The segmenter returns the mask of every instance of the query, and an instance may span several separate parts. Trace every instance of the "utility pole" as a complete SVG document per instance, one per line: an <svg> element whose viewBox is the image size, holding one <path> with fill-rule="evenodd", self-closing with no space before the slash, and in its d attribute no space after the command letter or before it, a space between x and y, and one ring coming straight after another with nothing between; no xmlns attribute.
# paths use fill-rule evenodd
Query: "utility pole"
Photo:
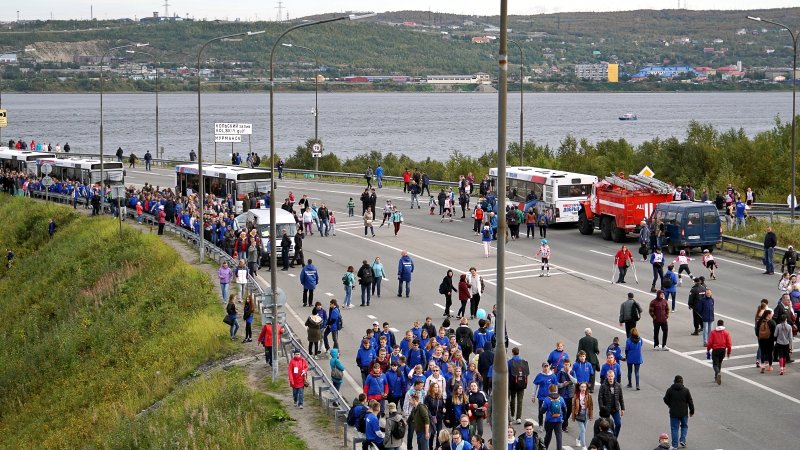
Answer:
<svg viewBox="0 0 800 450"><path fill-rule="evenodd" d="M277 21L280 22L282 21L283 3L281 0L278 0L278 6L275 8L278 10L276 18Z"/></svg>

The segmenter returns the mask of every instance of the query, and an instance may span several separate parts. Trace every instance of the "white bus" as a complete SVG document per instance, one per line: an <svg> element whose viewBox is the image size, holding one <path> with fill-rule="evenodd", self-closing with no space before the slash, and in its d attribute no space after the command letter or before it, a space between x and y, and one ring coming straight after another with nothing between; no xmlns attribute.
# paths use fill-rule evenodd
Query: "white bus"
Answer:
<svg viewBox="0 0 800 450"><path fill-rule="evenodd" d="M37 160L44 158L55 159L55 153L39 152L24 150L11 149L7 147L0 147L0 167L17 171L22 172L26 171L33 174L37 174Z"/></svg>
<svg viewBox="0 0 800 450"><path fill-rule="evenodd" d="M83 184L94 184L100 182L101 162L99 159L89 159L73 158L59 159L54 157L52 158L39 158L37 161L38 169L41 170L41 166L46 163L51 165L52 170L49 175L61 180L75 180L79 181ZM104 184L124 184L125 171L121 162L113 162L107 161L102 164L103 170Z"/></svg>
<svg viewBox="0 0 800 450"><path fill-rule="evenodd" d="M216 164L209 164L203 166L204 182L204 192L212 194L219 198L224 198L229 194L236 200L236 211L242 211L242 203L248 196L259 197L265 196L270 190L271 170ZM199 191L199 177L198 164L176 165L176 189L182 195L188 195L189 192L194 193Z"/></svg>
<svg viewBox="0 0 800 450"><path fill-rule="evenodd" d="M538 213L547 210L552 210L552 218L551 223L577 223L581 202L586 199L591 192L592 186L598 180L596 176L535 167L520 166L522 167L507 167L506 171L508 200L517 205L525 211L532 206ZM496 167L489 170L491 180L496 190L498 171Z"/></svg>

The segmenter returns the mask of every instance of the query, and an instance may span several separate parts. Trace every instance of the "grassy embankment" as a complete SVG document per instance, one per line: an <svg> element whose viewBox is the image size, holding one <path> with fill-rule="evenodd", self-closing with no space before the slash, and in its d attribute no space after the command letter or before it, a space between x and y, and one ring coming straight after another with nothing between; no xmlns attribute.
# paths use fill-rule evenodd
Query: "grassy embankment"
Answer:
<svg viewBox="0 0 800 450"><path fill-rule="evenodd" d="M287 411L269 396L249 390L243 369L198 375L198 366L236 352L240 347L229 339L216 293L207 275L183 261L176 251L155 237L126 227L121 242L117 223L109 218L87 218L68 208L0 195L0 249L13 248L18 256L10 271L0 267L0 350L0 448L29 449L212 447L304 449L306 445L290 434ZM52 242L47 237L47 221L52 217L60 226ZM136 415L161 399L161 406L140 417Z"/></svg>
<svg viewBox="0 0 800 450"><path fill-rule="evenodd" d="M791 244L795 249L800 249L800 229L797 225L793 225L789 222L787 217L786 221L777 221L770 223L768 218L760 218L757 220L748 220L746 226L737 230L726 230L724 234L751 240L758 242L763 242L767 227L771 225L778 238L778 246L784 248Z"/></svg>

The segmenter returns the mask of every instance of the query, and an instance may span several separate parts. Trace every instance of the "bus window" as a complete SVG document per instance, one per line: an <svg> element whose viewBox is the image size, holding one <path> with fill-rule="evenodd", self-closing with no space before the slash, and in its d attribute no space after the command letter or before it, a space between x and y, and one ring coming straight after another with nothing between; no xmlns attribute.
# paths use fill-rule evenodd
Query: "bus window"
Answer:
<svg viewBox="0 0 800 450"><path fill-rule="evenodd" d="M579 197L584 198L588 196L592 188L592 184L574 184L570 185L558 185L558 195L560 199L575 197Z"/></svg>

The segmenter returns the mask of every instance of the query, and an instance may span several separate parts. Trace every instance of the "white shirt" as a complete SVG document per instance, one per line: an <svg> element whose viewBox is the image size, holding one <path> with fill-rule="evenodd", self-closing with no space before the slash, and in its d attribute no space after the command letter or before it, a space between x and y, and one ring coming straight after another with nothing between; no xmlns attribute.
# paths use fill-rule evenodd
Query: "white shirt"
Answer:
<svg viewBox="0 0 800 450"><path fill-rule="evenodd" d="M476 273L473 278L472 273L468 273L466 278L467 282L470 286L469 291L470 289L470 294L481 294L481 288L480 290L481 284L481 276Z"/></svg>
<svg viewBox="0 0 800 450"><path fill-rule="evenodd" d="M426 380L424 386L424 390L426 393L429 392L429 387L430 389L431 384L435 383L439 384L441 394L443 399L446 399L446 388L445 390L446 381L445 377L440 373L438 379L432 373Z"/></svg>

